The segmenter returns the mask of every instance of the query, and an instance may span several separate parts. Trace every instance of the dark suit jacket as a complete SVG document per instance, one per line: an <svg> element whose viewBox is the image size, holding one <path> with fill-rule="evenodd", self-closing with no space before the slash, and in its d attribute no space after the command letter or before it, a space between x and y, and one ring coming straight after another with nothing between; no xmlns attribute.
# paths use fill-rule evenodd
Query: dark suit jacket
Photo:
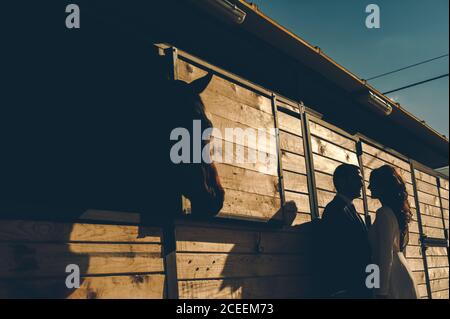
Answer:
<svg viewBox="0 0 450 319"><path fill-rule="evenodd" d="M324 280L322 285L324 290L325 297L354 298L372 298L372 292L366 286L366 267L371 263L371 250L368 237L368 230L364 222L358 215L355 209L348 205L340 196L336 196L327 206L323 215L323 252L324 259L322 263L323 268L322 271Z"/></svg>

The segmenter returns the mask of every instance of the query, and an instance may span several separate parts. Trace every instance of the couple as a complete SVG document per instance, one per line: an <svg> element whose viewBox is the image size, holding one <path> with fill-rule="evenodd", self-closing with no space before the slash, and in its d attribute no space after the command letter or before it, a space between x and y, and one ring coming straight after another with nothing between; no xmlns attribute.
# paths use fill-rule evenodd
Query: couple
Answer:
<svg viewBox="0 0 450 319"><path fill-rule="evenodd" d="M327 206L323 215L325 257L324 284L325 296L333 298L346 298L365 299L369 298L392 299L418 299L417 287L403 253L409 241L409 224L412 218L406 187L402 178L393 167L387 165L372 171L369 188L372 197L379 200L383 206L377 212L375 224L369 229L353 205L353 201L361 197L363 182L359 167L351 165L342 165L335 170L333 181L338 194ZM366 280L369 275L366 271L366 267L371 264L378 265L380 270L380 288L370 289L366 286Z"/></svg>

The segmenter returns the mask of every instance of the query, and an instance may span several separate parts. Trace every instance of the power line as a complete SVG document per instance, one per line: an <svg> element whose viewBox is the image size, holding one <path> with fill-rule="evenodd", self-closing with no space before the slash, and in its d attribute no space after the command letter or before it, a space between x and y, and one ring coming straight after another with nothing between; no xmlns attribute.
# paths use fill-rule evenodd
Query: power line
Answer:
<svg viewBox="0 0 450 319"><path fill-rule="evenodd" d="M449 76L449 73L433 78L419 82L408 85L400 88L383 93L385 95L389 94L403 90L414 87L420 85L437 80Z"/></svg>
<svg viewBox="0 0 450 319"><path fill-rule="evenodd" d="M369 81L383 77L389 75L402 71L408 69L421 65L449 56L448 52L447 54L443 55L430 59L417 63L401 68L396 70L381 74L367 79L367 81Z"/></svg>

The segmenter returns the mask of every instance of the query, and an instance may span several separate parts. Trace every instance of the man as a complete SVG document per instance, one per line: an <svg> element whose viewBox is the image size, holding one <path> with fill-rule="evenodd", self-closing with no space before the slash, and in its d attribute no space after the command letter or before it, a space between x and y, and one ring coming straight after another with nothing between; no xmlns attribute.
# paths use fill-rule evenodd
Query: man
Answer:
<svg viewBox="0 0 450 319"><path fill-rule="evenodd" d="M372 297L372 293L366 286L366 268L371 262L371 252L368 237L368 229L365 223L358 213L353 203L354 200L360 198L363 185L363 179L357 166L344 164L337 168L334 174L333 181L338 194L327 206L323 215L323 254L324 259L322 272L324 281L323 286L325 297L330 298L364 299Z"/></svg>

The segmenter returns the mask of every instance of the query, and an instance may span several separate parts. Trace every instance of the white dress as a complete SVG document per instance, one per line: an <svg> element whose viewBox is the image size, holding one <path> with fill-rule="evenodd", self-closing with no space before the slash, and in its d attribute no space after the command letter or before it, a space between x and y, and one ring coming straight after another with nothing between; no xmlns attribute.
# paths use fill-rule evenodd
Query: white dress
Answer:
<svg viewBox="0 0 450 319"><path fill-rule="evenodd" d="M375 222L369 232L369 237L372 247L374 263L380 267L380 288L375 290L376 294L392 299L418 299L419 296L412 272L409 267L406 259L404 255L400 250L400 231L397 219L393 211L388 207L383 207L378 210Z"/></svg>

